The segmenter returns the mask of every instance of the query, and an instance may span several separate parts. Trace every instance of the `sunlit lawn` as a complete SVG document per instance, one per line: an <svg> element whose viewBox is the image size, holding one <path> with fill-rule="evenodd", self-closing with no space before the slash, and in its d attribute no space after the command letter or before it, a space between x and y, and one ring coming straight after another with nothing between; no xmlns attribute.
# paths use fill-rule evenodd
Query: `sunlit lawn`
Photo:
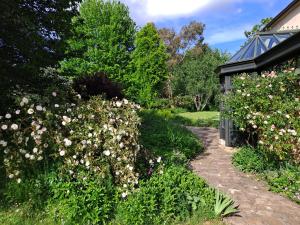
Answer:
<svg viewBox="0 0 300 225"><path fill-rule="evenodd" d="M216 111L203 111L201 112L187 112L178 114L179 116L192 120L192 122L195 122L199 120L219 120L220 113Z"/></svg>

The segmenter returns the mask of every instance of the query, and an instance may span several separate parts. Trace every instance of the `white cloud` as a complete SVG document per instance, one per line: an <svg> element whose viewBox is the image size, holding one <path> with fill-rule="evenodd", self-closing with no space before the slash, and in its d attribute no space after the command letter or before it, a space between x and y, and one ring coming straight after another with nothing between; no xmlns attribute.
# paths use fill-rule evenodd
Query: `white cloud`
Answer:
<svg viewBox="0 0 300 225"><path fill-rule="evenodd" d="M167 17L189 15L194 13L208 5L214 1L210 0L148 0L146 4L146 10L148 14L149 15L155 17Z"/></svg>
<svg viewBox="0 0 300 225"><path fill-rule="evenodd" d="M208 37L204 41L211 45L212 45L229 42L245 39L244 32L246 30L250 30L252 27L252 25L248 24L243 25L238 27L227 27L223 29L215 30L213 34L206 36Z"/></svg>
<svg viewBox="0 0 300 225"><path fill-rule="evenodd" d="M225 3L237 2L242 0L221 0L217 1L213 0L120 0L129 6L132 17L141 24L149 21L156 22L166 19L184 17L191 16L211 6L215 6L219 5L220 6Z"/></svg>

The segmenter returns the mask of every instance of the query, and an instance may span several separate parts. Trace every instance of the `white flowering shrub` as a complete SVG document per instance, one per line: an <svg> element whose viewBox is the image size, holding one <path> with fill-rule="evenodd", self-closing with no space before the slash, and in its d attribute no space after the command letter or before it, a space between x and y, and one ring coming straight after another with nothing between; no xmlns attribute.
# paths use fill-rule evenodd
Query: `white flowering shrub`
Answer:
<svg viewBox="0 0 300 225"><path fill-rule="evenodd" d="M135 164L136 156L140 148L138 141L139 133L138 128L140 121L136 110L140 107L129 102L125 99L121 101L105 101L100 98L94 98L86 103L79 105L74 111L67 109L66 115L61 115L61 123L63 126L64 133L60 133L59 138L57 141L59 147L56 152L57 157L64 161L64 167L69 174L76 178L79 171L86 170L105 176L106 169L106 165L109 165L115 183L122 185L125 190L129 190L135 186L138 182L138 175L135 171Z"/></svg>
<svg viewBox="0 0 300 225"><path fill-rule="evenodd" d="M16 179L17 182L21 182L22 177L25 177L33 171L41 168L53 161L61 163L63 171L67 173L74 179L78 179L78 173L84 171L91 172L102 177L107 173L108 166L115 183L123 187L122 189L126 190L124 195L133 188L138 181L138 175L135 171L135 161L136 155L140 148L138 141L138 128L140 121L137 112L139 106L129 102L125 99L121 101L105 101L100 98L94 98L87 102L79 102L69 103L58 101L59 97L59 92L52 92L46 99L42 99L34 95L25 95L21 97L16 96L19 108L11 110L4 115L0 117L0 147L4 154L4 164L7 175L10 179Z"/></svg>
<svg viewBox="0 0 300 225"><path fill-rule="evenodd" d="M277 73L273 72L254 77L246 74L236 77L233 82L233 90L225 98L225 104L229 110L225 112L225 116L232 119L241 131L249 133L258 136L258 143L262 148L276 156L282 160L287 160L291 159L296 162L300 163L300 100L300 78L292 69Z"/></svg>

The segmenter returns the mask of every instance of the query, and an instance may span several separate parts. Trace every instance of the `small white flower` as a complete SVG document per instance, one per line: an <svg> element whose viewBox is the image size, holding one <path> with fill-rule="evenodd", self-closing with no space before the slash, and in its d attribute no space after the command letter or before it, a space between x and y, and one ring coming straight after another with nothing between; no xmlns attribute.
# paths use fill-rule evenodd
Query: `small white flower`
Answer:
<svg viewBox="0 0 300 225"><path fill-rule="evenodd" d="M264 144L264 142L260 140L258 143L260 144Z"/></svg>
<svg viewBox="0 0 300 225"><path fill-rule="evenodd" d="M251 96L249 95L251 94L247 94L247 97Z"/></svg>
<svg viewBox="0 0 300 225"><path fill-rule="evenodd" d="M33 114L34 112L35 111L31 108L30 107L27 111L28 114Z"/></svg>
<svg viewBox="0 0 300 225"><path fill-rule="evenodd" d="M103 150L103 154L107 156L111 155L110 154L110 151L109 150L105 150L104 152Z"/></svg>
<svg viewBox="0 0 300 225"><path fill-rule="evenodd" d="M12 179L14 176L14 174L9 174L9 178Z"/></svg>
<svg viewBox="0 0 300 225"><path fill-rule="evenodd" d="M65 137L64 142L65 146L67 147L72 145L72 141L66 138Z"/></svg>
<svg viewBox="0 0 300 225"><path fill-rule="evenodd" d="M257 128L257 125L255 125L251 126L255 129Z"/></svg>
<svg viewBox="0 0 300 225"><path fill-rule="evenodd" d="M35 156L34 155L30 155L30 160L34 160L35 158Z"/></svg>
<svg viewBox="0 0 300 225"><path fill-rule="evenodd" d="M6 119L10 119L11 118L11 114L7 113L5 116Z"/></svg>
<svg viewBox="0 0 300 225"><path fill-rule="evenodd" d="M0 141L0 146L1 144L4 148L5 147L7 146L7 142L3 140Z"/></svg>
<svg viewBox="0 0 300 225"><path fill-rule="evenodd" d="M59 152L60 156L64 156L65 155L65 151L63 150L62 150Z"/></svg>
<svg viewBox="0 0 300 225"><path fill-rule="evenodd" d="M119 145L121 149L122 148L124 147L124 143L121 142Z"/></svg>
<svg viewBox="0 0 300 225"><path fill-rule="evenodd" d="M17 110L16 109L15 114L19 115L20 114L20 110Z"/></svg>
<svg viewBox="0 0 300 225"><path fill-rule="evenodd" d="M56 108L59 108L59 104L54 104L55 109Z"/></svg>
<svg viewBox="0 0 300 225"><path fill-rule="evenodd" d="M268 121L265 121L262 123L267 124L268 124Z"/></svg>
<svg viewBox="0 0 300 225"><path fill-rule="evenodd" d="M43 158L44 157L40 156L36 159L39 161L41 161Z"/></svg>
<svg viewBox="0 0 300 225"><path fill-rule="evenodd" d="M160 163L161 161L161 157L158 157L157 162Z"/></svg>
<svg viewBox="0 0 300 225"><path fill-rule="evenodd" d="M123 192L121 196L123 197L121 198L126 198L127 197L127 193Z"/></svg>
<svg viewBox="0 0 300 225"><path fill-rule="evenodd" d="M117 177L120 173L119 171L116 171L116 172Z"/></svg>
<svg viewBox="0 0 300 225"><path fill-rule="evenodd" d="M56 92L52 92L52 96L56 97L57 95L57 93Z"/></svg>
<svg viewBox="0 0 300 225"><path fill-rule="evenodd" d="M70 123L71 122L71 118L67 117L68 116L63 116L63 121L67 122L65 123Z"/></svg>
<svg viewBox="0 0 300 225"><path fill-rule="evenodd" d="M133 168L134 167L130 166L128 167L131 172L133 169Z"/></svg>
<svg viewBox="0 0 300 225"><path fill-rule="evenodd" d="M28 104L29 102L29 101L25 96L24 98L23 96L22 101L24 104Z"/></svg>
<svg viewBox="0 0 300 225"><path fill-rule="evenodd" d="M12 124L11 127L12 130L17 130L18 129L18 125L16 124Z"/></svg>
<svg viewBox="0 0 300 225"><path fill-rule="evenodd" d="M128 104L128 100L126 99L124 99L124 104L127 105Z"/></svg>
<svg viewBox="0 0 300 225"><path fill-rule="evenodd" d="M5 130L9 127L7 125L3 124L1 127L2 130Z"/></svg>
<svg viewBox="0 0 300 225"><path fill-rule="evenodd" d="M33 153L37 153L38 151L38 149L37 148L33 148Z"/></svg>
<svg viewBox="0 0 300 225"><path fill-rule="evenodd" d="M288 114L284 116L287 118L291 118L290 117Z"/></svg>
<svg viewBox="0 0 300 225"><path fill-rule="evenodd" d="M17 183L21 183L21 179L19 177L17 180Z"/></svg>
<svg viewBox="0 0 300 225"><path fill-rule="evenodd" d="M28 153L26 153L25 156L25 158L30 158L30 154Z"/></svg>
<svg viewBox="0 0 300 225"><path fill-rule="evenodd" d="M121 107L122 106L122 102L118 101L117 100L116 105L117 107Z"/></svg>
<svg viewBox="0 0 300 225"><path fill-rule="evenodd" d="M88 136L89 137L91 138L93 136L92 133L89 133Z"/></svg>
<svg viewBox="0 0 300 225"><path fill-rule="evenodd" d="M272 99L273 99L273 96L272 95L268 95L269 98Z"/></svg>
<svg viewBox="0 0 300 225"><path fill-rule="evenodd" d="M37 105L36 108L37 111L42 111L43 109L44 108L40 105Z"/></svg>

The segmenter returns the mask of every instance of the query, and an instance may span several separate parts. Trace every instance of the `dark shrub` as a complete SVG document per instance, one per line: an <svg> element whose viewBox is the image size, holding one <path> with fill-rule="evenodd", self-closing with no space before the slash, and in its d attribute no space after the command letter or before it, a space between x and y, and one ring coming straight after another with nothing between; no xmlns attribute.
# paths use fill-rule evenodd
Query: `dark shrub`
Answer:
<svg viewBox="0 0 300 225"><path fill-rule="evenodd" d="M116 83L111 81L105 73L101 72L98 72L93 75L83 76L74 80L74 88L82 97L84 99L88 100L91 96L104 95L105 95L106 98L111 99L116 97L120 99L124 97L122 93L122 90L120 85Z"/></svg>

